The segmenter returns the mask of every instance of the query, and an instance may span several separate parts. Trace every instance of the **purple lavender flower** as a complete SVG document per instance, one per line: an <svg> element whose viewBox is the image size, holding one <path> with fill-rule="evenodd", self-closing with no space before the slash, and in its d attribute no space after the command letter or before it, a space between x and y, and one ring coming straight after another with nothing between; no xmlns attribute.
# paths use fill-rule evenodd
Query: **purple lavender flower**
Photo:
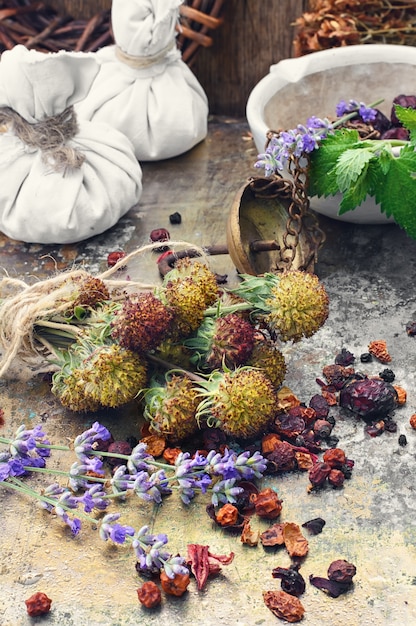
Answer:
<svg viewBox="0 0 416 626"><path fill-rule="evenodd" d="M74 452L83 463L87 457L91 456L91 452L96 448L96 442L101 441L108 441L111 437L110 432L102 425L98 422L94 422L94 424L88 429L76 437L74 441Z"/></svg>
<svg viewBox="0 0 416 626"><path fill-rule="evenodd" d="M40 444L45 436L40 425L35 426L33 429L26 429L24 425L21 425L17 430L12 441L10 443L10 451L13 457L24 456L29 456L31 452L36 450L37 444ZM43 453L44 456L49 456L45 453Z"/></svg>
<svg viewBox="0 0 416 626"><path fill-rule="evenodd" d="M130 526L123 526L115 522L120 518L120 513L106 514L101 522L99 532L100 538L106 541L109 539L114 542L121 544L126 541L127 537L135 535L135 530Z"/></svg>
<svg viewBox="0 0 416 626"><path fill-rule="evenodd" d="M377 116L377 112L375 109L368 107L363 103L360 103L359 108L359 114L365 123L370 123L368 122L374 121Z"/></svg>
<svg viewBox="0 0 416 626"><path fill-rule="evenodd" d="M81 526L81 521L77 518L70 518L66 511L59 506L56 506L55 509L56 514L60 517L63 522L69 526L73 535L76 536L80 532Z"/></svg>
<svg viewBox="0 0 416 626"><path fill-rule="evenodd" d="M267 463L264 457L260 453L259 451L255 451L251 457L249 451L245 451L238 456L235 461L235 467L241 478L249 480L255 477L260 478L262 477L267 467Z"/></svg>
<svg viewBox="0 0 416 626"><path fill-rule="evenodd" d="M68 473L69 475L69 485L73 491L78 491L79 488L88 489L94 485L94 483L88 480L88 477L84 477L86 473L92 470L90 464L81 464L78 462L74 462L71 466ZM96 473L100 473L104 478L104 473L97 470Z"/></svg>
<svg viewBox="0 0 416 626"><path fill-rule="evenodd" d="M20 476L26 473L22 460L18 458L9 458L9 460L0 463L0 483L6 480L11 476Z"/></svg>
<svg viewBox="0 0 416 626"><path fill-rule="evenodd" d="M79 503L83 505L86 513L90 512L95 508L99 510L104 510L108 507L109 503L109 499L104 499L105 493L102 489L102 486L99 484L95 484L86 491L82 496L78 497Z"/></svg>
<svg viewBox="0 0 416 626"><path fill-rule="evenodd" d="M141 442L135 447L133 449L131 453L127 462L127 466L129 470L132 474L143 470L148 472L149 468L149 464L154 461L154 457L146 452L147 444Z"/></svg>
<svg viewBox="0 0 416 626"><path fill-rule="evenodd" d="M112 487L113 493L118 494L116 495L124 496L126 491L130 489L134 489L135 480L135 476L130 474L126 473L127 467L124 465L120 465L115 471L110 481Z"/></svg>
<svg viewBox="0 0 416 626"><path fill-rule="evenodd" d="M138 560L137 569L142 572L147 573L158 573L163 568L169 578L173 578L176 573L186 574L189 570L185 566L185 559L180 556L173 557L166 551L162 549L167 543L169 538L164 534L148 534L149 526L143 526L136 534L133 540L132 545Z"/></svg>
<svg viewBox="0 0 416 626"><path fill-rule="evenodd" d="M211 500L213 505L217 506L221 503L236 503L236 496L243 492L243 488L236 486L235 487L236 479L228 479L226 480L220 481L215 484L212 490L212 496Z"/></svg>

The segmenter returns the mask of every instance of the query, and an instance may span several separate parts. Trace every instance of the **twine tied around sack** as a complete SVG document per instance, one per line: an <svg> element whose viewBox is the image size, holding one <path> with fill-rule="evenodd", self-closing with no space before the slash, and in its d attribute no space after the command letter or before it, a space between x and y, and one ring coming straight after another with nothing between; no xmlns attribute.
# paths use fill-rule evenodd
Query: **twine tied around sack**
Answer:
<svg viewBox="0 0 416 626"><path fill-rule="evenodd" d="M43 161L51 166L53 170L57 172L64 171L68 168L80 168L85 160L85 155L78 150L68 145L67 141L73 138L78 133L78 125L75 111L73 106L69 106L61 113L38 122L30 123L10 107L0 107L0 126L4 125L8 128L27 146L41 150Z"/></svg>
<svg viewBox="0 0 416 626"><path fill-rule="evenodd" d="M143 69L157 64L163 61L167 56L176 46L176 40L172 40L167 45L154 55L139 56L131 55L123 51L119 46L115 46L115 54L117 59L134 69Z"/></svg>

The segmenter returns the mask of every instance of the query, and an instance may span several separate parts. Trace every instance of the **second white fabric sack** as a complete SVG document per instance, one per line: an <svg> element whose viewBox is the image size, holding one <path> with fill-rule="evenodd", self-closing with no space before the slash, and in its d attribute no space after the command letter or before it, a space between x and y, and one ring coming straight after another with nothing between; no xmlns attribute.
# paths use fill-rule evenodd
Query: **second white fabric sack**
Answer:
<svg viewBox="0 0 416 626"><path fill-rule="evenodd" d="M205 138L207 134L208 104L206 94L195 76L183 60L176 44L176 25L182 0L112 0L112 24L116 45L103 48L96 54L100 69L85 100L77 104L76 111L80 118L108 123L125 134L133 144L138 161L153 161L174 157L187 151Z"/></svg>

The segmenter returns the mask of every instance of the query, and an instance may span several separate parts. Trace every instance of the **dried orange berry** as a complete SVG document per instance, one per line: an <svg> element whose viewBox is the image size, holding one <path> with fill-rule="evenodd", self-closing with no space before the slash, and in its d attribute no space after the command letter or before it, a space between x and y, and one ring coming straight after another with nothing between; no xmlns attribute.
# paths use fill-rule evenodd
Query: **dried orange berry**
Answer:
<svg viewBox="0 0 416 626"><path fill-rule="evenodd" d="M278 517L282 510L282 500L278 499L278 495L272 488L266 488L257 494L253 494L250 499L254 503L256 514L265 519L274 519Z"/></svg>
<svg viewBox="0 0 416 626"><path fill-rule="evenodd" d="M402 405L406 403L407 399L407 393L405 389L399 386L395 385L393 385L393 386L397 393L397 401L398 405Z"/></svg>
<svg viewBox="0 0 416 626"><path fill-rule="evenodd" d="M161 571L160 578L162 588L167 594L179 597L185 593L190 582L190 574L175 574L173 578L168 577L165 571Z"/></svg>
<svg viewBox="0 0 416 626"><path fill-rule="evenodd" d="M368 348L369 353L376 357L380 362L384 363L388 363L392 360L387 348L386 340L376 340L369 343Z"/></svg>
<svg viewBox="0 0 416 626"><path fill-rule="evenodd" d="M335 468L340 469L346 462L346 457L345 453L342 449L338 448L331 448L324 452L323 461L328 464L331 468Z"/></svg>
<svg viewBox="0 0 416 626"><path fill-rule="evenodd" d="M271 611L277 617L291 623L299 622L303 617L305 610L302 604L298 598L284 591L268 591L263 593L263 598L266 605Z"/></svg>
<svg viewBox="0 0 416 626"><path fill-rule="evenodd" d="M222 526L230 526L236 524L238 519L239 513L237 508L231 504L227 503L217 512L216 517L216 521Z"/></svg>
<svg viewBox="0 0 416 626"><path fill-rule="evenodd" d="M409 420L410 426L414 429L416 430L416 413L414 414L412 414Z"/></svg>

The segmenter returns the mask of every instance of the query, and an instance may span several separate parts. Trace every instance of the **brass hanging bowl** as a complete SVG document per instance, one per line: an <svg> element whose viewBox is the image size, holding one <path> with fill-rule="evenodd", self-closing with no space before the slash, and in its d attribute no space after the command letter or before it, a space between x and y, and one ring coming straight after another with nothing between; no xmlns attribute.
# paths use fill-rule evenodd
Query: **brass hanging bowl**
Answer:
<svg viewBox="0 0 416 626"><path fill-rule="evenodd" d="M253 275L260 275L268 272L276 273L292 269L313 272L319 249L325 238L319 227L316 216L309 211L309 201L304 189L304 185L298 180L287 180L277 176L269 178L253 178L243 185L236 194L228 216L226 232L226 244L219 244L205 247L204 251L209 255L229 254L238 272ZM190 249L172 253L165 256L159 262L160 274L165 275L179 258L200 256L197 251Z"/></svg>

